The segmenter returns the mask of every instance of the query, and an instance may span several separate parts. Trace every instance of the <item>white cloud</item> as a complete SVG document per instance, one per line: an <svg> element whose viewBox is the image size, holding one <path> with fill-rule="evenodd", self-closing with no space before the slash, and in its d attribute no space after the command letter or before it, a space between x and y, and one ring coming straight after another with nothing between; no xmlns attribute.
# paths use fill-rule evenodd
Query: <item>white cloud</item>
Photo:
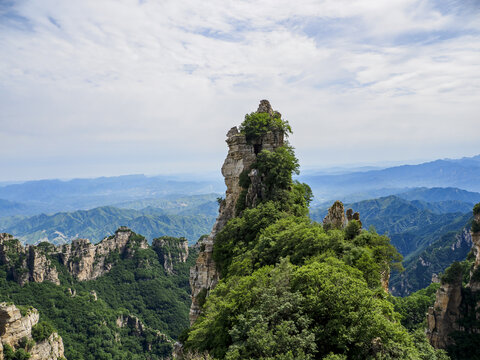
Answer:
<svg viewBox="0 0 480 360"><path fill-rule="evenodd" d="M26 0L0 5L0 143L0 166L9 170L1 179L84 176L139 172L151 173L218 169L225 154L224 134L232 126L240 123L244 113L255 110L258 100L268 98L290 121L294 128L293 142L303 165L316 165L443 157L478 153L480 95L480 27L474 2L410 0L391 0L263 1L107 1ZM50 161L55 165L32 169L34 163L44 164Z"/></svg>

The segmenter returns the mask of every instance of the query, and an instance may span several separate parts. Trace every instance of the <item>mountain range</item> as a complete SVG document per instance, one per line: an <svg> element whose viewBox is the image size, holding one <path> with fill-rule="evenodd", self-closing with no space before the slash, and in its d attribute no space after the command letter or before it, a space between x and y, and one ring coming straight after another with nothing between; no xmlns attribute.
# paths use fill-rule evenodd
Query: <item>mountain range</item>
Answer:
<svg viewBox="0 0 480 360"><path fill-rule="evenodd" d="M360 171L331 175L327 175L323 173L300 176L300 180L310 185L318 201L326 200L334 198L347 198L354 201L396 193L408 190L408 188L425 187L453 187L469 191L480 192L480 155L459 159L449 159L437 160L416 165L402 165L378 170Z"/></svg>

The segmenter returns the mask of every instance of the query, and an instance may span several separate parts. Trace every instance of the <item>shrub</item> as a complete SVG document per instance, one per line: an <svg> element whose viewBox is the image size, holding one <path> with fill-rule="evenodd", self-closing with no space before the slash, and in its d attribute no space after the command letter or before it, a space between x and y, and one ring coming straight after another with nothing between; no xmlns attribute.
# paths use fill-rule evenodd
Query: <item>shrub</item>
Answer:
<svg viewBox="0 0 480 360"><path fill-rule="evenodd" d="M480 203L478 203L474 206L473 210L473 214L476 215L480 214Z"/></svg>
<svg viewBox="0 0 480 360"><path fill-rule="evenodd" d="M37 342L40 342L45 340L55 331L53 327L50 323L43 321L40 322L33 326L32 331L32 335L33 339Z"/></svg>
<svg viewBox="0 0 480 360"><path fill-rule="evenodd" d="M451 266L446 269L444 273L441 277L441 280L442 284L450 284L458 282L462 279L464 271L464 267L462 263L455 261Z"/></svg>
<svg viewBox="0 0 480 360"><path fill-rule="evenodd" d="M240 126L240 132L246 136L246 140L250 143L253 140L257 139L265 134L269 131L279 131L286 135L292 132L291 128L287 120L282 120L278 114L271 115L267 113L259 113L253 112L253 113L245 115L245 119Z"/></svg>

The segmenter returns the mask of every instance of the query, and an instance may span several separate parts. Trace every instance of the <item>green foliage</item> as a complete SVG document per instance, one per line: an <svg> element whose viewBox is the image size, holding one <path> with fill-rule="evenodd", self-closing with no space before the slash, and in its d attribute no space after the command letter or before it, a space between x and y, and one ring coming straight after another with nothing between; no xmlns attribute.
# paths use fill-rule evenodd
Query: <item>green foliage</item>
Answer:
<svg viewBox="0 0 480 360"><path fill-rule="evenodd" d="M464 288L462 290L462 303L460 309L462 316L457 323L463 331L454 331L450 335L456 344L447 348L449 354L453 360L480 360L480 355L478 348L480 341L480 333L477 332L480 327L480 310L477 305L480 301L480 292L472 292L471 288Z"/></svg>
<svg viewBox="0 0 480 360"><path fill-rule="evenodd" d="M197 299L199 307L202 308L204 305L206 300L207 294L207 289L205 288L203 288L199 293L197 296Z"/></svg>
<svg viewBox="0 0 480 360"><path fill-rule="evenodd" d="M257 156L256 162L252 166L253 168L258 170L262 179L262 185L265 186L265 195L264 200L280 200L281 192L289 189L292 184L292 173L299 174L299 164L292 147L286 145L273 150L275 151L262 150Z"/></svg>
<svg viewBox="0 0 480 360"><path fill-rule="evenodd" d="M235 256L242 251L244 246L250 246L249 244L253 242L262 229L263 229L282 217L287 215L279 210L276 204L272 202L266 202L253 209L246 209L240 217L235 218L228 222L226 226L218 233L215 239L215 246L213 252L213 257L220 272L224 277L227 274L228 268Z"/></svg>
<svg viewBox="0 0 480 360"><path fill-rule="evenodd" d="M471 227L471 231L474 233L480 232L480 223L477 221L473 220L472 223Z"/></svg>
<svg viewBox="0 0 480 360"><path fill-rule="evenodd" d="M406 297L391 297L396 310L401 316L401 322L408 330L425 329L426 315L428 308L434 305L437 290L441 285L437 283L433 283L426 288L413 293Z"/></svg>
<svg viewBox="0 0 480 360"><path fill-rule="evenodd" d="M345 230L346 239L353 239L360 234L362 228L362 224L357 220L351 220L346 227Z"/></svg>
<svg viewBox="0 0 480 360"><path fill-rule="evenodd" d="M476 215L480 214L480 203L478 203L474 206L473 210L473 214Z"/></svg>
<svg viewBox="0 0 480 360"><path fill-rule="evenodd" d="M469 266L469 264L465 262L458 262L456 261L446 269L443 275L441 276L441 280L442 284L446 284L461 283L465 273L466 273L467 269Z"/></svg>
<svg viewBox="0 0 480 360"><path fill-rule="evenodd" d="M221 275L219 283L209 294L203 306L203 312L188 332L183 333L187 353L207 354L219 359L368 359L440 359L424 337L410 334L399 322L401 318L381 287L381 279L392 267L401 270L401 256L386 236L382 236L373 231L361 231L360 222L352 221L346 229L327 231L319 224L308 219L308 205L312 198L311 190L307 185L292 181L292 174L298 172L298 162L291 147L283 147L273 151L260 151L252 168L257 170L262 182L263 200L254 208L245 208L246 203L241 203L241 209L216 236L213 257ZM243 199L250 184L250 179L246 170L240 177L240 184L244 190ZM252 138L263 132L253 127L247 129ZM264 115L257 124L261 130L268 119Z"/></svg>
<svg viewBox="0 0 480 360"><path fill-rule="evenodd" d="M10 346L6 343L3 347L3 359L6 360L26 360L30 359L31 355L25 349L21 348L16 351Z"/></svg>
<svg viewBox="0 0 480 360"><path fill-rule="evenodd" d="M32 335L33 339L37 342L40 342L45 340L49 338L52 333L56 331L55 330L52 325L48 322L44 321L41 321L32 327Z"/></svg>
<svg viewBox="0 0 480 360"><path fill-rule="evenodd" d="M260 113L254 112L249 114L245 115L245 119L240 126L240 132L245 135L248 142L254 141L264 135L270 131L279 131L286 135L293 133L289 124L287 120L282 120L276 112L273 116L267 113Z"/></svg>
<svg viewBox="0 0 480 360"><path fill-rule="evenodd" d="M396 320L398 316L389 302L376 296L368 287L361 272L334 258L328 258L321 262L316 261L298 268L283 260L277 267L265 266L246 276L233 276L221 281L207 299L204 309L204 315L193 325L186 343L187 349L210 352L214 357L229 359L269 359L278 358L305 359L322 358L332 353L345 356L349 359L370 359L372 342L378 342L379 350L389 359L420 359L420 352L415 348L413 339Z"/></svg>

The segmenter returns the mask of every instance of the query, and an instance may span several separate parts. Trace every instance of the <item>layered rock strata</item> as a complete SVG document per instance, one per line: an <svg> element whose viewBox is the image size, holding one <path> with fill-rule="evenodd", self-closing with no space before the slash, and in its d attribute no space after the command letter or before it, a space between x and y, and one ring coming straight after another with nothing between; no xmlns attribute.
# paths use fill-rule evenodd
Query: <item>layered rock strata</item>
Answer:
<svg viewBox="0 0 480 360"><path fill-rule="evenodd" d="M39 314L37 310L33 308L28 309L23 316L21 312L14 304L0 303L0 360L3 360L3 355L5 344L17 350L21 342L25 339L32 340L32 328L39 322ZM34 344L32 348L26 350L31 355L30 359L39 360L56 360L64 357L64 348L62 338L56 333L52 333L48 338L40 342Z"/></svg>
<svg viewBox="0 0 480 360"><path fill-rule="evenodd" d="M279 131L270 131L259 138L248 142L246 136L240 132L236 126L228 131L226 140L229 150L226 158L222 167L222 174L225 178L226 190L225 199L221 202L217 219L209 236L201 241L200 252L195 265L190 271L190 282L192 290L192 303L190 311L190 321L192 325L199 315L201 310L198 295L202 292L209 291L215 287L219 278L212 255L216 235L226 224L229 220L236 216L236 206L243 189L240 185L239 181L241 173L248 170L252 183L246 196L245 202L249 205L255 205L261 196L261 187L256 178L255 170L251 168L255 161L258 153L263 150L273 151L284 144L284 134ZM278 112L274 112L267 100L262 100L256 113L267 113L273 116L281 116Z"/></svg>

